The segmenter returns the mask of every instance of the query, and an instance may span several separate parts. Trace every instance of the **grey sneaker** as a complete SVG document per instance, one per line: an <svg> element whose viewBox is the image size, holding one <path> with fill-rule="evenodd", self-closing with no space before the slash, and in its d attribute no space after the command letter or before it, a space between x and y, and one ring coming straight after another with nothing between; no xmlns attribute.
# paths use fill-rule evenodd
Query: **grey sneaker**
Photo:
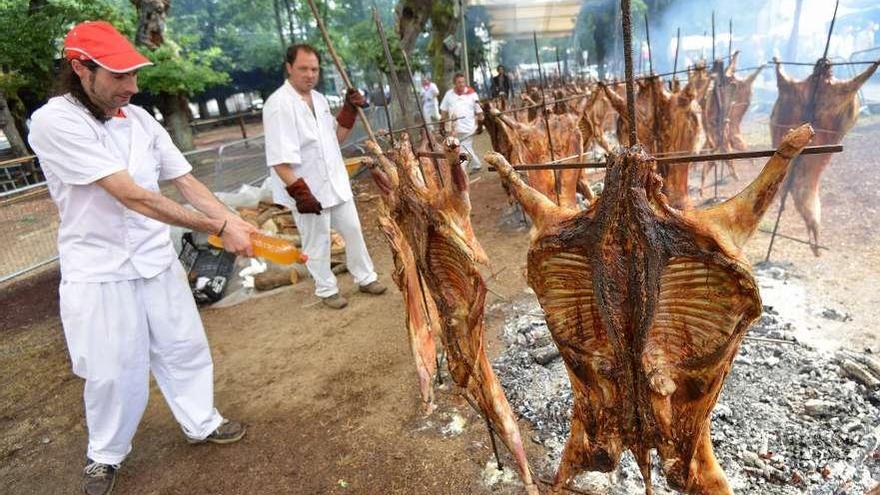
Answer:
<svg viewBox="0 0 880 495"><path fill-rule="evenodd" d="M201 441L187 437L188 442L192 444L210 443L221 444L228 444L237 442L246 434L246 427L243 423L236 421L231 421L224 418L220 425L209 435Z"/></svg>
<svg viewBox="0 0 880 495"><path fill-rule="evenodd" d="M347 307L347 300L343 297L337 293L330 296L324 297L320 299L324 305L333 309L341 309Z"/></svg>
<svg viewBox="0 0 880 495"><path fill-rule="evenodd" d="M118 464L114 465L99 463L88 459L87 464L83 470L82 485L83 494L92 495L110 495L115 484L117 472L119 468Z"/></svg>
<svg viewBox="0 0 880 495"><path fill-rule="evenodd" d="M380 295L387 291L386 287L379 282L377 280L366 285L359 286L359 291L365 293L373 295Z"/></svg>

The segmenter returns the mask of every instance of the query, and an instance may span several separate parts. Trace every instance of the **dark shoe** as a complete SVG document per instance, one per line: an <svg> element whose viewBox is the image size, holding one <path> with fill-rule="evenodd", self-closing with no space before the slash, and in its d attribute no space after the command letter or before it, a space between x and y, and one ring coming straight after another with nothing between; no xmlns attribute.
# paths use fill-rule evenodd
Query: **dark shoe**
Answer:
<svg viewBox="0 0 880 495"><path fill-rule="evenodd" d="M347 307L347 300L343 297L337 293L330 296L321 298L321 300L324 305L333 309L341 309Z"/></svg>
<svg viewBox="0 0 880 495"><path fill-rule="evenodd" d="M83 471L82 486L83 492L88 495L109 495L112 491L115 484L117 472L119 468L119 465L102 464L89 459Z"/></svg>
<svg viewBox="0 0 880 495"><path fill-rule="evenodd" d="M379 282L377 280L366 285L359 286L359 291L365 293L373 295L378 295L382 294L387 291L386 287Z"/></svg>
<svg viewBox="0 0 880 495"><path fill-rule="evenodd" d="M225 444L233 443L239 441L246 434L246 426L240 422L223 419L222 424L203 440L197 440L188 438L189 443L194 444L206 443Z"/></svg>

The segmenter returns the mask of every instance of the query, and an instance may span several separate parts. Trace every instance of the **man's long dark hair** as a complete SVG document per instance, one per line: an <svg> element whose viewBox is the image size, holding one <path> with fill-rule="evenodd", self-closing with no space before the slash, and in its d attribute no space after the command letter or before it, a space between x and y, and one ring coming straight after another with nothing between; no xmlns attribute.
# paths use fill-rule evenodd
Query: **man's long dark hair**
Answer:
<svg viewBox="0 0 880 495"><path fill-rule="evenodd" d="M73 69L69 60L64 59L54 85L53 96L61 96L69 93L74 98L86 108L98 121L103 122L110 120L105 111L97 105L89 98L84 89L80 78ZM85 60L80 62L93 73L100 67L93 60Z"/></svg>

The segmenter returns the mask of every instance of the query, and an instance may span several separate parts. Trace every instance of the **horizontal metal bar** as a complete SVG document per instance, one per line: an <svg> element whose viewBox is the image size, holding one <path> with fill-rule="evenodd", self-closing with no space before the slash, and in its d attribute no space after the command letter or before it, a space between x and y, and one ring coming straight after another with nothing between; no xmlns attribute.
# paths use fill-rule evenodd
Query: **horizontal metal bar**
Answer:
<svg viewBox="0 0 880 495"><path fill-rule="evenodd" d="M390 132L395 134L404 132L409 130L420 129L424 128L422 124L419 124L411 126L402 128L394 129ZM439 125L444 123L456 121L465 118L463 117L457 117L449 119L445 119L434 122L427 122L424 124L430 126L435 125ZM375 133L378 135L387 135L389 132L386 130L381 130Z"/></svg>
<svg viewBox="0 0 880 495"><path fill-rule="evenodd" d="M10 274L3 275L0 279L0 283L2 283L34 270L53 262L59 259L57 255L50 258L42 261L38 263L17 271Z"/></svg>
<svg viewBox="0 0 880 495"><path fill-rule="evenodd" d="M812 244L808 241L800 239L776 232L775 236L803 244L808 245L812 247ZM773 231L763 228L758 229L760 232L773 235ZM830 251L830 248L826 247L827 246L817 245L818 249L823 250Z"/></svg>
<svg viewBox="0 0 880 495"><path fill-rule="evenodd" d="M0 199L8 197L13 197L17 195L33 189L41 188L46 186L46 180L38 183L32 184L8 191L0 192Z"/></svg>
<svg viewBox="0 0 880 495"><path fill-rule="evenodd" d="M768 157L773 156L777 150L771 149L728 153L714 153L678 156L665 156L654 159L657 164L676 163L687 163ZM579 169L599 169L606 168L606 162L588 162L584 163L546 164L525 164L512 166L516 170L556 170ZM838 153L843 151L843 145L825 145L821 146L809 146L804 148L800 154L804 155ZM488 170L495 170L493 167Z"/></svg>
<svg viewBox="0 0 880 495"><path fill-rule="evenodd" d="M853 61L849 62L831 62L826 64L831 66L854 65L870 65L876 63L876 61ZM767 63L774 64L786 65L801 66L813 66L817 65L818 61L813 63L801 62L786 62L782 61L776 62L771 61Z"/></svg>

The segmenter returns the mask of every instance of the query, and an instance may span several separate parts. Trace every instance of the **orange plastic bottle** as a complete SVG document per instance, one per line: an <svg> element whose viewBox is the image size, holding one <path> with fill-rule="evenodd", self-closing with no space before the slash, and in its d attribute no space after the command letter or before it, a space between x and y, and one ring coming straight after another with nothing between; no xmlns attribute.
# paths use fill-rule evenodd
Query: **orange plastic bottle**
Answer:
<svg viewBox="0 0 880 495"><path fill-rule="evenodd" d="M278 264L305 263L308 259L307 255L297 248L290 242L286 240L262 234L252 234L251 239L255 256L264 258ZM222 239L214 234L208 237L208 243L218 248L222 248L223 244Z"/></svg>

